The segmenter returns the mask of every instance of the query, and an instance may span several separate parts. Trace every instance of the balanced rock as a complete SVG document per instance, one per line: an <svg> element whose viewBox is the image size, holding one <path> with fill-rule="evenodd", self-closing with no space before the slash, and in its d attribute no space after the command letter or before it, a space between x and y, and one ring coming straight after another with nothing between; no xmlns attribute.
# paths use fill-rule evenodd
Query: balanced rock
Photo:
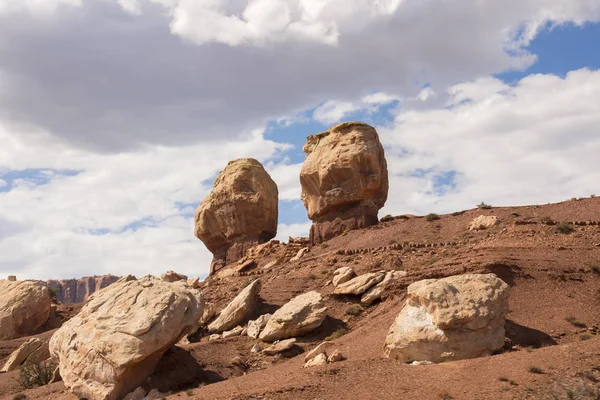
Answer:
<svg viewBox="0 0 600 400"><path fill-rule="evenodd" d="M340 267L334 271L334 276L332 282L333 286L336 287L341 284L345 283L352 279L355 275L354 271L349 267Z"/></svg>
<svg viewBox="0 0 600 400"><path fill-rule="evenodd" d="M388 296L390 291L393 287L399 280L407 275L407 271L389 271L385 273L385 276L382 281L373 286L365 292L361 298L361 303L368 305L372 304L376 300L384 298Z"/></svg>
<svg viewBox="0 0 600 400"><path fill-rule="evenodd" d="M367 291L368 289L377 284L383 280L386 274L383 272L374 272L360 275L344 283L337 286L334 290L334 294L345 294L360 295Z"/></svg>
<svg viewBox="0 0 600 400"><path fill-rule="evenodd" d="M340 234L346 230L355 229L378 224L377 211L384 206L388 195L388 172L384 151L375 128L360 122L347 122L335 126L324 132L308 137L303 149L307 156L300 173L300 181L302 188L301 198L308 212L308 216L313 222L310 232L310 240L312 244L322 242Z"/></svg>
<svg viewBox="0 0 600 400"><path fill-rule="evenodd" d="M275 237L277 231L278 211L278 187L259 161L251 158L230 161L224 170L217 176L210 194L204 199L195 212L195 234L214 255L210 273L212 274L219 269L244 257L247 250L259 244L264 243Z"/></svg>
<svg viewBox="0 0 600 400"><path fill-rule="evenodd" d="M489 355L503 347L505 332L504 327L506 314L508 310L508 285L493 274L466 274L440 279L428 279L411 284L407 291L408 300L389 331L384 344L384 351L387 356L404 362L419 361L441 362L445 361L479 357Z"/></svg>
<svg viewBox="0 0 600 400"><path fill-rule="evenodd" d="M0 280L0 340L3 340L32 335L47 321L50 314L51 306L51 298L48 289L43 283L30 281L16 281Z"/></svg>
<svg viewBox="0 0 600 400"><path fill-rule="evenodd" d="M241 324L245 323L256 309L259 303L260 297L261 284L259 280L255 280L245 288L222 310L217 318L207 326L210 333L219 333L233 328Z"/></svg>
<svg viewBox="0 0 600 400"><path fill-rule="evenodd" d="M494 226L499 222L498 217L494 216L487 216L481 215L471 221L469 228L469 230L482 230L490 228Z"/></svg>
<svg viewBox="0 0 600 400"><path fill-rule="evenodd" d="M201 292L190 288L185 281L170 283L148 275L142 279L118 282L95 294L84 306L78 315L66 322L50 339L50 349L52 356L58 360L61 375L66 387L81 398L92 400L118 400L145 382L164 353L192 329L202 314L203 300Z"/></svg>
<svg viewBox="0 0 600 400"><path fill-rule="evenodd" d="M259 338L264 341L273 341L306 335L321 325L326 316L327 308L320 293L312 291L300 295L294 298L277 310L269 319L264 329L260 333Z"/></svg>

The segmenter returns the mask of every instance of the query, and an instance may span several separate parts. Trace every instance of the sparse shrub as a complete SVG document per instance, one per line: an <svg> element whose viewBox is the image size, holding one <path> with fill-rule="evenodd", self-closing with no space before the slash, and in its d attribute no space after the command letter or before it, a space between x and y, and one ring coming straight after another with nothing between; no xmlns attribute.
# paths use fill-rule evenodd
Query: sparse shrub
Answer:
<svg viewBox="0 0 600 400"><path fill-rule="evenodd" d="M517 386L518 384L516 381L512 380L511 381L510 379L509 384L513 386Z"/></svg>
<svg viewBox="0 0 600 400"><path fill-rule="evenodd" d="M444 392L444 393L439 394L439 398L442 400L450 400L454 399L448 392Z"/></svg>
<svg viewBox="0 0 600 400"><path fill-rule="evenodd" d="M515 212L514 211L511 215L515 217L520 217L520 214Z"/></svg>
<svg viewBox="0 0 600 400"><path fill-rule="evenodd" d="M348 330L345 328L340 328L334 332L330 335L325 338L326 341L337 339L343 336L348 333Z"/></svg>
<svg viewBox="0 0 600 400"><path fill-rule="evenodd" d="M476 208L483 209L491 209L492 207L491 205L484 203L486 202L482 202L476 206L478 207Z"/></svg>
<svg viewBox="0 0 600 400"><path fill-rule="evenodd" d="M597 196L594 194L590 194L590 198L594 198Z"/></svg>
<svg viewBox="0 0 600 400"><path fill-rule="evenodd" d="M54 363L47 361L43 361L41 362L27 362L20 367L19 382L23 388L28 389L46 385L52 380L55 367Z"/></svg>
<svg viewBox="0 0 600 400"><path fill-rule="evenodd" d="M23 393L18 393L13 396L12 400L26 400L28 396Z"/></svg>
<svg viewBox="0 0 600 400"><path fill-rule="evenodd" d="M590 272L600 275L600 263L586 263L587 266L590 267Z"/></svg>
<svg viewBox="0 0 600 400"><path fill-rule="evenodd" d="M353 304L355 305L352 305L346 309L345 314L349 315L356 316L362 313L363 312L363 308L359 305L357 304Z"/></svg>
<svg viewBox="0 0 600 400"><path fill-rule="evenodd" d="M192 389L188 389L186 392L187 396L191 397L191 396L195 395L194 394Z"/></svg>
<svg viewBox="0 0 600 400"><path fill-rule="evenodd" d="M381 222L386 222L393 221L394 219L394 217L388 214L388 215L385 216L380 219Z"/></svg>
<svg viewBox="0 0 600 400"><path fill-rule="evenodd" d="M329 246L329 244L327 243L322 243L321 246L323 248L328 248Z"/></svg>
<svg viewBox="0 0 600 400"><path fill-rule="evenodd" d="M435 257L434 257L430 259L425 263L428 266L432 265L438 261L439 261L439 258Z"/></svg>
<svg viewBox="0 0 600 400"><path fill-rule="evenodd" d="M574 326L578 328L585 328L588 326L583 322L578 320L574 317L567 317L566 320Z"/></svg>
<svg viewBox="0 0 600 400"><path fill-rule="evenodd" d="M426 221L430 222L433 221L438 220L440 219L439 215L434 213L430 213L425 217Z"/></svg>
<svg viewBox="0 0 600 400"><path fill-rule="evenodd" d="M556 228L559 233L565 234L569 234L575 231L575 230L572 224L566 223L560 223L556 225Z"/></svg>
<svg viewBox="0 0 600 400"><path fill-rule="evenodd" d="M388 245L392 245L397 243L398 242L394 239L390 239L388 242Z"/></svg>
<svg viewBox="0 0 600 400"><path fill-rule="evenodd" d="M54 303L58 303L58 291L59 290L55 289L48 288L49 295L52 302Z"/></svg>
<svg viewBox="0 0 600 400"><path fill-rule="evenodd" d="M590 339L593 337L589 334L583 334L579 336L579 338L581 341L585 341Z"/></svg>
<svg viewBox="0 0 600 400"><path fill-rule="evenodd" d="M550 217L546 216L544 217L542 217L540 221L544 224L547 225L555 225L555 222Z"/></svg>
<svg viewBox="0 0 600 400"><path fill-rule="evenodd" d="M539 367L535 366L531 366L529 369L529 372L535 374L544 374L544 371Z"/></svg>
<svg viewBox="0 0 600 400"><path fill-rule="evenodd" d="M308 278L312 280L317 279L317 276L315 274L311 273L308 275Z"/></svg>
<svg viewBox="0 0 600 400"><path fill-rule="evenodd" d="M501 377L497 379L500 381L503 382L509 382L509 379L505 377Z"/></svg>

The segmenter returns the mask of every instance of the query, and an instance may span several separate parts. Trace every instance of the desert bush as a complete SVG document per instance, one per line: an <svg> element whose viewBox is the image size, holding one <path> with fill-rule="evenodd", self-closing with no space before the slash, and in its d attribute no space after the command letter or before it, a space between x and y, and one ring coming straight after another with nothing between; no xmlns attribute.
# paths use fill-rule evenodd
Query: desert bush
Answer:
<svg viewBox="0 0 600 400"><path fill-rule="evenodd" d="M348 333L348 330L345 328L340 328L334 332L330 335L325 338L326 341L337 339L343 336Z"/></svg>
<svg viewBox="0 0 600 400"><path fill-rule="evenodd" d="M544 224L547 225L555 225L555 222L550 217L546 216L544 217L542 217L540 221Z"/></svg>
<svg viewBox="0 0 600 400"><path fill-rule="evenodd" d="M556 228L559 233L565 234L569 234L575 231L575 230L572 224L566 223L560 223L556 225Z"/></svg>
<svg viewBox="0 0 600 400"><path fill-rule="evenodd" d="M430 222L433 221L438 220L440 219L439 215L434 213L430 213L425 217L426 221Z"/></svg>
<svg viewBox="0 0 600 400"><path fill-rule="evenodd" d="M588 263L586 264L589 268L590 266L590 270L592 273L600 275L600 263Z"/></svg>
<svg viewBox="0 0 600 400"><path fill-rule="evenodd" d="M574 317L567 317L566 320L574 326L578 328L586 328L587 326L586 324L581 321L578 320Z"/></svg>
<svg viewBox="0 0 600 400"><path fill-rule="evenodd" d="M17 393L19 394L15 394L12 398L12 400L26 400L28 396L23 393Z"/></svg>
<svg viewBox="0 0 600 400"><path fill-rule="evenodd" d="M380 219L381 222L386 222L393 221L394 219L394 217L388 214L388 215L385 216Z"/></svg>
<svg viewBox="0 0 600 400"><path fill-rule="evenodd" d="M478 207L476 208L483 209L491 209L492 207L491 205L484 203L486 202L482 202L476 206Z"/></svg>
<svg viewBox="0 0 600 400"><path fill-rule="evenodd" d="M56 289L48 288L49 295L52 302L54 303L58 303L58 290Z"/></svg>
<svg viewBox="0 0 600 400"><path fill-rule="evenodd" d="M529 369L530 374L531 373L538 374L542 374L545 372L539 367L535 366L531 366Z"/></svg>
<svg viewBox="0 0 600 400"><path fill-rule="evenodd" d="M20 367L19 382L22 387L26 389L47 385L52 380L55 367L56 367L54 363L50 361L43 361L39 362L27 362Z"/></svg>
<svg viewBox="0 0 600 400"><path fill-rule="evenodd" d="M359 305L357 304L353 304L355 305L352 305L346 309L345 314L349 315L356 316L362 313L363 312L363 308Z"/></svg>
<svg viewBox="0 0 600 400"><path fill-rule="evenodd" d="M511 215L515 217L520 217L520 214L515 212L514 211Z"/></svg>

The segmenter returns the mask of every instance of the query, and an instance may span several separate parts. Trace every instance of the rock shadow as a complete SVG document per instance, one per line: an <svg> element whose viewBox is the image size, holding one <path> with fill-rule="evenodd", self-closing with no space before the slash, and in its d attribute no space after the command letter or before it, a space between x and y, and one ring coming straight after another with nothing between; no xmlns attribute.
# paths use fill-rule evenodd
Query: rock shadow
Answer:
<svg viewBox="0 0 600 400"><path fill-rule="evenodd" d="M334 318L328 315L323 322L320 327L319 327L307 335L297 338L299 343L309 342L317 340L325 340L325 338L337 332L342 335L349 331L348 325L343 321L339 319ZM342 333L343 329L347 332Z"/></svg>
<svg viewBox="0 0 600 400"><path fill-rule="evenodd" d="M531 275L522 273L522 268L514 264L509 264L500 262L486 265L485 268L488 271L496 275L511 287L516 285L515 279L519 277L527 279L534 279Z"/></svg>
<svg viewBox="0 0 600 400"><path fill-rule="evenodd" d="M548 346L556 345L557 343L551 336L541 331L521 325L507 319L505 324L506 336L508 338L512 345L518 345L524 347L531 347L538 348Z"/></svg>

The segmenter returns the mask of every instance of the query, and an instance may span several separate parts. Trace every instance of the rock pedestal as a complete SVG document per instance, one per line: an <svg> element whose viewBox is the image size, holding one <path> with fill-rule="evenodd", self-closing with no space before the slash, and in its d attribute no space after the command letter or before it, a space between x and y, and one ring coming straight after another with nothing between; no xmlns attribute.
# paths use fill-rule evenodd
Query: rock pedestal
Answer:
<svg viewBox="0 0 600 400"><path fill-rule="evenodd" d="M204 199L195 212L195 234L213 254L210 273L211 275L219 269L244 257L247 250L255 246L266 242L275 237L277 230L278 208L278 191L277 186L261 164L256 159L249 158L230 161L224 170L217 176L210 194Z"/></svg>
<svg viewBox="0 0 600 400"><path fill-rule="evenodd" d="M388 192L388 174L384 151L376 131L372 126L359 122L347 122L335 126L324 132L308 137L303 149L307 156L300 173L302 192L301 197L308 212L308 216L313 222L310 232L310 240L312 244L322 242L340 234L346 230L362 228L378 223L377 212L386 203Z"/></svg>

